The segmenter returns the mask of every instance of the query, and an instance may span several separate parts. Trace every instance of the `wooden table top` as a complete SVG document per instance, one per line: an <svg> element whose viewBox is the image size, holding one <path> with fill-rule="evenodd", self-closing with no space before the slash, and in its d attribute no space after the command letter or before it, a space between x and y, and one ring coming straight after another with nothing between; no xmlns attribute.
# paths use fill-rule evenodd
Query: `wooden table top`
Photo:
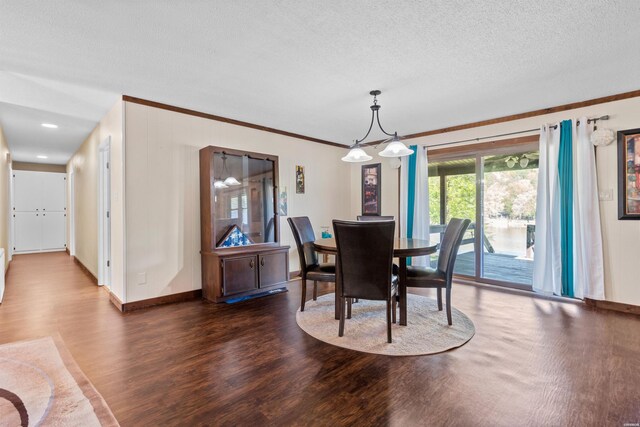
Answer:
<svg viewBox="0 0 640 427"><path fill-rule="evenodd" d="M403 257L427 255L434 253L437 251L439 245L430 243L428 240L407 238L394 238L394 257ZM337 248L335 238L326 238L317 240L314 242L314 246L318 252L325 253L334 254L337 252Z"/></svg>

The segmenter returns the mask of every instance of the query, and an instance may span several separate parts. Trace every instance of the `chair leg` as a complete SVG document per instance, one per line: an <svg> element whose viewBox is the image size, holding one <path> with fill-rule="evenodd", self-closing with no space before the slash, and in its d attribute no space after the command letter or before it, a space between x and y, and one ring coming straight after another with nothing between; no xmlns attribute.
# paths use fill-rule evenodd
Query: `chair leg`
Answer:
<svg viewBox="0 0 640 427"><path fill-rule="evenodd" d="M448 324L451 326L452 324L451 303L451 288L447 286L446 293L446 307Z"/></svg>
<svg viewBox="0 0 640 427"><path fill-rule="evenodd" d="M394 296L392 296L392 323L394 323L395 324L397 320L396 316L397 304L396 297Z"/></svg>
<svg viewBox="0 0 640 427"><path fill-rule="evenodd" d="M317 299L317 281L314 281L313 290L313 300L316 301Z"/></svg>
<svg viewBox="0 0 640 427"><path fill-rule="evenodd" d="M351 319L352 315L352 305L353 299L351 298L347 298L347 319Z"/></svg>
<svg viewBox="0 0 640 427"><path fill-rule="evenodd" d="M442 303L442 288L437 288L437 298L438 310L441 311L442 311L443 308Z"/></svg>
<svg viewBox="0 0 640 427"><path fill-rule="evenodd" d="M339 337L342 337L344 334L345 314L345 299L344 297L340 297L340 307L339 312L340 310L339 331Z"/></svg>
<svg viewBox="0 0 640 427"><path fill-rule="evenodd" d="M304 276L301 281L302 286L301 287L301 312L303 312L305 307L306 297L306 279Z"/></svg>
<svg viewBox="0 0 640 427"><path fill-rule="evenodd" d="M391 320L391 301L387 299L387 339L388 343L392 343L392 339Z"/></svg>

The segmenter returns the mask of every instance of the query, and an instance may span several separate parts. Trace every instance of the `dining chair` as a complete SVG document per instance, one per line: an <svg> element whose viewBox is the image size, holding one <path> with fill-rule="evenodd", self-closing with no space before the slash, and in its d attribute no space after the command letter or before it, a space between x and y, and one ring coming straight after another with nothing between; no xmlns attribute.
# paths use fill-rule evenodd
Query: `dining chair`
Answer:
<svg viewBox="0 0 640 427"><path fill-rule="evenodd" d="M297 247L300 262L302 289L301 306L300 310L304 311L306 299L306 284L307 280L312 280L314 284L313 291L313 300L317 300L317 282L331 282L335 283L336 279L335 273L336 271L335 264L327 263L319 263L317 253L314 248L315 235L310 221L308 217L289 217L287 220L291 228Z"/></svg>
<svg viewBox="0 0 640 427"><path fill-rule="evenodd" d="M335 236L339 266L338 272L340 280L340 308L339 337L344 336L345 312L345 304L353 298L368 300L381 300L386 301L387 327L387 342L392 343L391 325L392 321L392 311L395 322L395 310L398 285L397 276L392 276L392 265L395 227L395 222L391 221L361 222L333 220L333 227Z"/></svg>
<svg viewBox="0 0 640 427"><path fill-rule="evenodd" d="M367 215L358 215L357 217L357 221L395 221L395 220L394 216ZM398 276L399 272L399 267L395 262L393 265L393 274ZM394 310L394 314L395 316L395 312Z"/></svg>
<svg viewBox="0 0 640 427"><path fill-rule="evenodd" d="M437 288L437 296L438 310L442 312L442 288L446 289L446 309L448 324L452 326L451 301L451 297L452 277L457 254L464 235L470 223L470 220L464 219L452 218L446 228L442 239L436 268L412 266L407 266L407 287L432 288Z"/></svg>
<svg viewBox="0 0 640 427"><path fill-rule="evenodd" d="M357 221L392 221L394 220L394 216L390 216L370 215L358 215L357 217Z"/></svg>

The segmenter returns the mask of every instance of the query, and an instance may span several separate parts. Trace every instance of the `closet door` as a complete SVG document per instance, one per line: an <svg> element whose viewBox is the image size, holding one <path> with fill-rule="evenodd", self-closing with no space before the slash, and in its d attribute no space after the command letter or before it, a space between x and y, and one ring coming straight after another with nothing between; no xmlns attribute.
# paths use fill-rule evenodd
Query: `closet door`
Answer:
<svg viewBox="0 0 640 427"><path fill-rule="evenodd" d="M52 212L64 212L66 205L66 174L62 173L41 173L42 177L42 192L41 211Z"/></svg>
<svg viewBox="0 0 640 427"><path fill-rule="evenodd" d="M50 212L48 211L41 214L42 239L41 248L43 250L65 249L66 241L66 229L65 212Z"/></svg>
<svg viewBox="0 0 640 427"><path fill-rule="evenodd" d="M14 171L14 212L33 212L42 210L42 186L43 180L40 173L24 171Z"/></svg>
<svg viewBox="0 0 640 427"><path fill-rule="evenodd" d="M14 252L24 252L37 251L41 250L42 223L41 221L42 217L40 213L36 212L14 212Z"/></svg>

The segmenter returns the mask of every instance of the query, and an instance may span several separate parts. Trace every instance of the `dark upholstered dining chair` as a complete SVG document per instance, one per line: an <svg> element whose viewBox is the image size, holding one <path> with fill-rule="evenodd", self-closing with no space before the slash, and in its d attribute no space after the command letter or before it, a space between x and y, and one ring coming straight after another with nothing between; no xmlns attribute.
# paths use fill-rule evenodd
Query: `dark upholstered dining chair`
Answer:
<svg viewBox="0 0 640 427"><path fill-rule="evenodd" d="M392 343L391 325L392 321L392 310L395 318L395 310L397 290L397 277L392 275L392 265L395 225L394 221L361 222L333 220L339 266L338 273L341 279L339 336L343 336L345 319L345 303L354 298L368 300L382 300L387 302L387 342Z"/></svg>
<svg viewBox="0 0 640 427"><path fill-rule="evenodd" d="M436 270L428 267L407 266L407 287L433 288L437 288L437 294L438 310L442 311L442 288L446 289L446 309L448 324L452 326L451 303L451 295L452 277L458 250L461 244L463 236L470 223L471 220L452 218L446 228L440 247L439 255Z"/></svg>
<svg viewBox="0 0 640 427"><path fill-rule="evenodd" d="M317 282L331 282L335 283L335 264L319 264L318 257L313 245L315 238L314 232L311 224L309 218L305 217L289 217L287 220L291 228L296 244L299 256L301 273L302 290L301 305L300 311L304 311L306 299L306 281L311 279L314 283L313 292L313 300L317 300Z"/></svg>
<svg viewBox="0 0 640 427"><path fill-rule="evenodd" d="M370 215L358 215L357 217L357 221L392 221L394 220L394 216L390 216Z"/></svg>

